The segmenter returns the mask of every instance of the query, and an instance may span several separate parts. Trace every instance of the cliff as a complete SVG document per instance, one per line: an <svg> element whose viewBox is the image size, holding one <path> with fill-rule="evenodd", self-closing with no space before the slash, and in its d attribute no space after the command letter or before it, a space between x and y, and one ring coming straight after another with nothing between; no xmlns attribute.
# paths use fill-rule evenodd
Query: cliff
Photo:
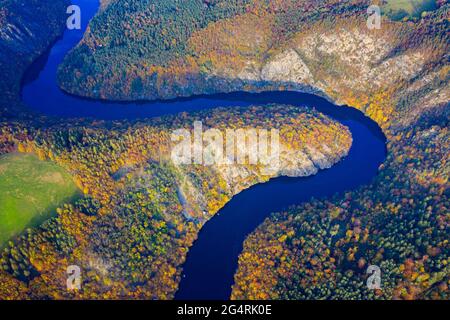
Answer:
<svg viewBox="0 0 450 320"><path fill-rule="evenodd" d="M0 97L0 117L11 118L18 117L27 115L24 111L26 107L20 102L20 87L23 75L31 63L44 52L53 41L62 33L65 26L66 9L68 5L68 1L64 0L48 1L32 0L27 1L23 0L16 1L6 0L0 1L0 71L2 75L0 82L0 89L2 93Z"/></svg>
<svg viewBox="0 0 450 320"><path fill-rule="evenodd" d="M348 104L363 110L386 128L388 122L409 122L424 110L446 103L449 98L448 69L445 63L449 47L447 14L450 7L446 4L414 21L390 21L387 16L383 16L380 30L367 28L367 13L368 1L358 1L348 4L329 1L319 4L308 1L244 1L232 8L226 8L228 16L220 19L214 18L215 11L221 9L221 1L211 4L211 9L201 9L191 14L202 22L201 26L189 27L183 37L171 30L166 30L159 19L151 20L169 7L178 12L177 2L165 2L165 6L156 4L150 8L138 6L137 18L131 22L121 1L115 1L96 17L81 43L66 59L59 71L59 80L62 88L70 93L97 98L119 100L150 99L165 99L198 94L235 91L290 90L313 92L325 96L339 104ZM147 29L150 33L160 29L163 33L153 43L140 33ZM111 24L114 18L116 25L107 30L101 27L104 23ZM182 17L174 13L175 26ZM154 52L165 52L163 61ZM200 1L192 1L191 5Z"/></svg>
<svg viewBox="0 0 450 320"><path fill-rule="evenodd" d="M5 125L1 127L2 137L24 152L34 152L44 159L52 160L72 174L75 182L85 195L83 199L58 209L58 217L47 221L39 228L27 231L8 245L2 252L0 277L5 285L0 285L0 298L14 297L21 288L20 297L65 299L74 298L99 299L128 298L151 299L171 299L177 288L186 254L203 224L235 195L246 188L280 175L307 176L334 164L347 154L353 140L347 128L311 109L274 105L261 107L237 108L223 108L197 113L163 117L131 124L125 121L107 125L71 125L70 129L54 126L48 129ZM280 153L278 166L268 172L266 164L237 163L223 164L181 164L174 161L172 150L177 143L171 137L174 130L185 129L191 132L195 121L202 121L205 137L209 128L225 134L227 129L279 129ZM66 291L66 267L72 263L83 269L83 288L77 292ZM236 142L236 148L243 149L244 145Z"/></svg>

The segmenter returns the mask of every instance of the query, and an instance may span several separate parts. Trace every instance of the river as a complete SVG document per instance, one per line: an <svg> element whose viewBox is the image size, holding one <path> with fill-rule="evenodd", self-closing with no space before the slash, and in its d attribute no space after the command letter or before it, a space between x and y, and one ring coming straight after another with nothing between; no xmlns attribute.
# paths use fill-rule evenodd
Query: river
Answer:
<svg viewBox="0 0 450 320"><path fill-rule="evenodd" d="M61 38L53 44L52 48L33 63L24 77L22 92L22 99L30 108L44 114L63 118L84 117L107 120L120 119L138 119L218 107L245 106L259 104L277 103L294 105L300 107L310 106L338 121L350 129L353 139L353 144L348 155L336 165L313 176L298 178L281 177L273 179L266 183L256 185L235 196L212 218L205 224L188 253L176 299L228 299L230 295L238 260L245 238L270 214L313 198L322 198L354 189L371 182L377 174L379 165L383 162L386 156L386 138L376 123L354 108L334 105L321 97L303 93L278 91L274 92L252 93L240 92L152 102L123 103L86 99L66 94L59 89L56 80L56 72L65 55L80 41L89 20L98 11L98 0L74 0L73 3L80 6L82 15L82 30L67 30Z"/></svg>

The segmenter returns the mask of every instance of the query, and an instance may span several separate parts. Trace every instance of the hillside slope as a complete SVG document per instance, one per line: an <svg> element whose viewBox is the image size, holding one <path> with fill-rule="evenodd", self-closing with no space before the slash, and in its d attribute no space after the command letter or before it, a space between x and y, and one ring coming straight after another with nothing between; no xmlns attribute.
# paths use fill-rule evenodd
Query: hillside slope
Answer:
<svg viewBox="0 0 450 320"><path fill-rule="evenodd" d="M65 205L58 209L58 217L49 220L40 228L27 231L3 250L0 260L1 272L0 299L10 297L19 286L10 284L20 282L23 289L18 296L25 298L96 298L107 299L116 298L167 299L173 297L179 282L182 264L188 250L203 224L235 195L244 189L279 175L306 176L333 165L348 153L352 140L347 128L313 110L273 105L261 107L219 109L188 115L169 116L134 124L117 122L105 128L103 124L86 126L73 124L69 130L54 126L44 130L22 125L5 125L0 129L4 138L21 150L36 153L60 165L71 173L80 189L84 191L86 197L72 205ZM280 167L275 171L266 173L262 164L199 165L175 164L170 156L175 142L171 141L171 131L181 128L192 128L193 121L202 121L205 128L214 128L223 132L227 129L250 128L278 128L280 132ZM80 266L83 271L83 289L77 292L66 291L66 267L73 264Z"/></svg>
<svg viewBox="0 0 450 320"><path fill-rule="evenodd" d="M68 5L69 1L65 0L45 1L35 0L0 0L0 71L2 75L0 79L0 119L16 117L27 116L26 107L20 102L20 87L23 75L30 64L45 51L50 44L61 34L65 25L66 9Z"/></svg>

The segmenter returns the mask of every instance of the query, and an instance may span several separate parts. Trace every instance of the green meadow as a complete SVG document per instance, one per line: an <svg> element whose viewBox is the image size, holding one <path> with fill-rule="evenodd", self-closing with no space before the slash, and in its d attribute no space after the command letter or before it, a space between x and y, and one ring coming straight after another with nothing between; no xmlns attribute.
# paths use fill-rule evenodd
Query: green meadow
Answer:
<svg viewBox="0 0 450 320"><path fill-rule="evenodd" d="M0 156L0 248L11 238L19 234L28 227L38 226L43 222L56 214L56 208L66 202L72 201L80 195L79 191L75 185L71 176L63 169L52 162L39 160L35 155L30 154L12 153Z"/></svg>
<svg viewBox="0 0 450 320"><path fill-rule="evenodd" d="M436 0L387 0L386 6L383 6L383 10L391 19L396 20L400 20L406 17L414 17L419 18L423 11L431 11L436 9Z"/></svg>

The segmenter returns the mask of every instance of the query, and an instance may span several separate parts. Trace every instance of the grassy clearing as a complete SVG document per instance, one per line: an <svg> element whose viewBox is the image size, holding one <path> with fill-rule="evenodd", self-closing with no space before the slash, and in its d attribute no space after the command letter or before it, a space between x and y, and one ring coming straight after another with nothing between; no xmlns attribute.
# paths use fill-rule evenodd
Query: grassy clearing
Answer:
<svg viewBox="0 0 450 320"><path fill-rule="evenodd" d="M47 219L55 215L55 209L63 203L71 201L80 195L80 194L71 177L66 171L52 162L39 160L35 155L29 154L12 153L0 156L0 248L5 242L18 234L28 227L37 226Z"/></svg>
<svg viewBox="0 0 450 320"><path fill-rule="evenodd" d="M383 11L393 20L400 20L406 17L413 18L419 18L424 11L431 11L436 9L436 0L388 0L386 5L383 7Z"/></svg>

